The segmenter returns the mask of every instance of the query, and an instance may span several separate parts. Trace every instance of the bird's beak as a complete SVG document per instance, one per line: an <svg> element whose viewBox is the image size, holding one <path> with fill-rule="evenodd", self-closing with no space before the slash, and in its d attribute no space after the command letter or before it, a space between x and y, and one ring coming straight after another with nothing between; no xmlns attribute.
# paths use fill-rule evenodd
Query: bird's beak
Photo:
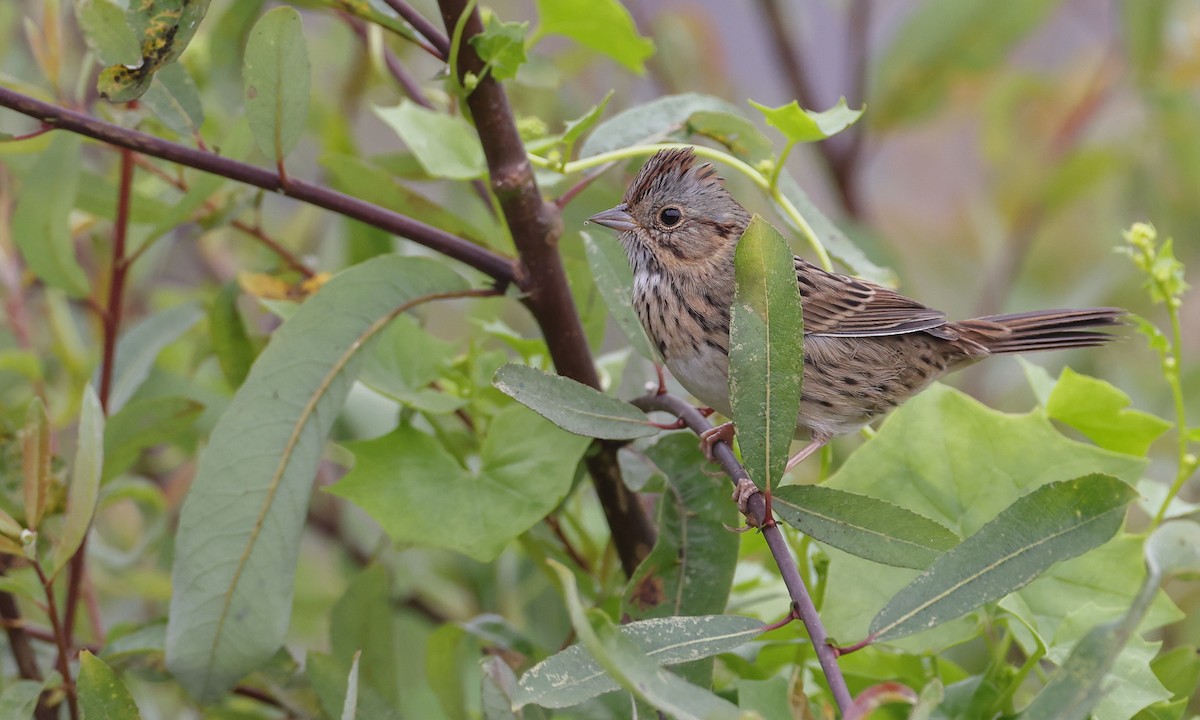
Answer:
<svg viewBox="0 0 1200 720"><path fill-rule="evenodd" d="M613 208L596 214L590 217L588 221L622 232L636 230L636 225L633 218L627 211L628 206L623 202Z"/></svg>

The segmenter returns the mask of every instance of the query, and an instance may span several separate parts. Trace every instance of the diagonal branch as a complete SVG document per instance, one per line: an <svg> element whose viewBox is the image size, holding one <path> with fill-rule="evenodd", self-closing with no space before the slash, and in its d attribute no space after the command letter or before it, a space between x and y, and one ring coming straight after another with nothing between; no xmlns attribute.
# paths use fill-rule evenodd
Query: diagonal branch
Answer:
<svg viewBox="0 0 1200 720"><path fill-rule="evenodd" d="M763 493L756 493L750 497L746 515L762 532L786 586L797 614L805 626L836 703L844 716L853 703L844 678L837 663L837 652L829 643L827 633L778 525L773 523L766 526L766 503ZM647 395L632 401L634 405L647 412L654 411L666 412L677 416L697 435L714 427L693 405L678 397L665 393ZM749 477L745 469L737 460L730 446L722 440L713 446L713 455L736 486L739 479Z"/></svg>
<svg viewBox="0 0 1200 720"><path fill-rule="evenodd" d="M450 44L448 39L429 21L404 0L384 0L385 4L392 8L397 14L407 22L432 45L441 53L441 59L448 60L450 52Z"/></svg>
<svg viewBox="0 0 1200 720"><path fill-rule="evenodd" d="M38 100L0 86L0 107L6 107L55 127L86 136L119 147L180 164L285 195L357 220L426 246L474 268L497 280L501 285L517 281L514 264L511 259L420 221L320 185L289 177L285 180L277 172L220 156L214 153L195 149L97 119L75 111Z"/></svg>
<svg viewBox="0 0 1200 720"><path fill-rule="evenodd" d="M469 73L481 79L465 100L474 120L487 161L492 189L500 204L521 260L517 278L527 293L526 303L538 323L558 373L599 389L599 379L572 296L557 245L563 228L559 208L542 197L516 126L504 87L483 71L483 63L469 42L461 42L455 64L460 80ZM631 574L654 546L655 532L637 497L624 486L616 459L616 443L597 442L598 452L589 453L586 461L626 574ZM454 28L465 11L466 0L439 0L445 28ZM484 30L477 11L472 11L466 22L463 37L468 39Z"/></svg>

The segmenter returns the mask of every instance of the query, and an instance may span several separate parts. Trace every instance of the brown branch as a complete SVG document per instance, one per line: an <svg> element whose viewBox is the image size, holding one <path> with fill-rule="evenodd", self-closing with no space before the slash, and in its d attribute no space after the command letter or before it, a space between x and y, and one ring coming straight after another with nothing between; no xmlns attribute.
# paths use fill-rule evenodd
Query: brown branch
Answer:
<svg viewBox="0 0 1200 720"><path fill-rule="evenodd" d="M79 709L75 684L70 674L69 659L69 648L66 631L59 617L52 582L44 573L40 565L35 560L33 567L41 583L47 599L47 614L57 642L58 652L57 668L61 676L69 707L71 720L79 720Z"/></svg>
<svg viewBox="0 0 1200 720"><path fill-rule="evenodd" d="M837 662L837 651L830 643L825 629L780 529L776 523L767 521L766 499L762 493L756 493L749 498L746 516L754 526L760 527L791 598L795 612L805 626L836 703L844 716L852 704L852 699ZM677 416L697 435L712 429L712 425L700 411L685 400L667 393L653 393L631 401L634 405L645 411L661 411ZM713 455L736 487L739 479L749 477L745 469L737 460L730 446L722 441L713 446Z"/></svg>
<svg viewBox="0 0 1200 720"><path fill-rule="evenodd" d="M433 24L403 0L384 0L385 4L392 8L397 14L407 22L435 48L440 54L440 59L448 60L450 52L450 43L447 37L440 32Z"/></svg>
<svg viewBox="0 0 1200 720"><path fill-rule="evenodd" d="M113 145L163 159L285 195L354 219L414 241L477 269L504 284L517 281L514 265L511 259L417 220L311 182L290 178L285 182L276 172L167 141L157 137L122 127L0 87L0 105L63 129Z"/></svg>
<svg viewBox="0 0 1200 720"><path fill-rule="evenodd" d="M466 99L485 153L492 189L500 204L521 260L518 277L527 295L525 302L539 324L558 373L599 389L599 380L566 278L557 244L562 231L560 211L542 197L514 121L504 88L490 74L484 75L482 62L469 42L461 42L456 65L461 80L469 73L483 78ZM614 444L601 442L586 460L625 572L630 576L654 545L655 532L637 497L622 483ZM454 28L465 9L466 0L439 0L445 28ZM473 11L465 24L464 40L482 32L482 24L477 11Z"/></svg>

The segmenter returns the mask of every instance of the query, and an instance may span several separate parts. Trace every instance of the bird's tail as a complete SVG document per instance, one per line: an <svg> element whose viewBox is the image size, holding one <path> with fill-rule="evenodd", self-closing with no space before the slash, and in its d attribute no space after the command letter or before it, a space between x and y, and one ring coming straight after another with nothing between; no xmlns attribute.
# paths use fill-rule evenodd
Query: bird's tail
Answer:
<svg viewBox="0 0 1200 720"><path fill-rule="evenodd" d="M1117 335L1095 329L1121 326L1127 311L1117 308L1087 308L1045 310L983 317L954 323L963 339L978 345L992 354L1098 346L1116 339Z"/></svg>

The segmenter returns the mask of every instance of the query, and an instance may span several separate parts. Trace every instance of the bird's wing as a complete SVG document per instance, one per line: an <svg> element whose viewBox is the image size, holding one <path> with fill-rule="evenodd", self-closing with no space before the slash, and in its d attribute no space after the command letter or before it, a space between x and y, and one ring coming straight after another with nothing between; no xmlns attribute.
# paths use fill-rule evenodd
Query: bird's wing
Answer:
<svg viewBox="0 0 1200 720"><path fill-rule="evenodd" d="M803 311L804 330L806 334L851 337L894 335L925 331L946 339L956 339L957 333L947 325L944 313L927 307L916 301L887 288L864 280L827 272L797 257L795 263Z"/></svg>

